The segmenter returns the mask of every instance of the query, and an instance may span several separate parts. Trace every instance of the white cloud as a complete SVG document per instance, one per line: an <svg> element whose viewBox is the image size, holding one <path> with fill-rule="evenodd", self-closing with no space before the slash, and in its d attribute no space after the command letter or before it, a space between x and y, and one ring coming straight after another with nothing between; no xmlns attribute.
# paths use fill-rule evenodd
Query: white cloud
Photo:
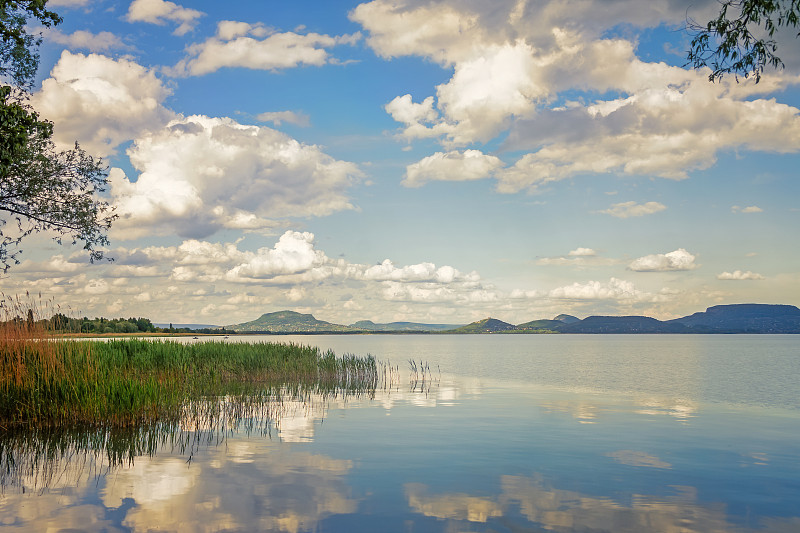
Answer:
<svg viewBox="0 0 800 533"><path fill-rule="evenodd" d="M569 256L576 256L580 257L593 256L597 255L596 251L590 248L580 247L574 250L573 250L568 253Z"/></svg>
<svg viewBox="0 0 800 533"><path fill-rule="evenodd" d="M614 204L608 209L599 212L619 218L625 218L638 217L656 213L665 210L666 206L658 202L653 201L642 204L638 204L632 201Z"/></svg>
<svg viewBox="0 0 800 533"><path fill-rule="evenodd" d="M401 183L408 187L418 187L428 181L462 181L482 179L491 176L494 171L503 165L502 161L497 157L484 154L477 150L467 150L463 152L453 151L445 153L438 152L408 166L406 170L406 177Z"/></svg>
<svg viewBox="0 0 800 533"><path fill-rule="evenodd" d="M433 96L427 98L421 103L414 103L410 94L406 94L395 98L383 107L390 114L394 120L401 122L411 127L420 123L429 123L434 121L438 118L438 114L433 107ZM410 137L416 136L412 134Z"/></svg>
<svg viewBox="0 0 800 533"><path fill-rule="evenodd" d="M64 276L81 271L85 268L83 265L66 260L63 255L59 254L41 262L36 262L29 260L24 260L19 266L14 268L14 272L27 273L39 273L60 274ZM85 254L83 258L85 261Z"/></svg>
<svg viewBox="0 0 800 533"><path fill-rule="evenodd" d="M97 156L106 156L113 153L118 145L135 137L150 128L159 128L175 115L161 104L170 93L152 71L126 59L114 59L97 54L83 55L64 51L47 79L43 81L41 90L33 95L32 104L46 118L55 123L54 138L60 149L71 148L77 140L86 151Z"/></svg>
<svg viewBox="0 0 800 533"><path fill-rule="evenodd" d="M627 269L638 272L658 272L683 271L695 269L697 266L695 262L696 257L681 247L680 249L664 254L654 254L641 257L630 263Z"/></svg>
<svg viewBox="0 0 800 533"><path fill-rule="evenodd" d="M323 216L352 207L345 191L362 175L354 163L335 160L313 145L305 145L274 129L240 124L231 119L199 116L174 119L163 129L147 133L136 139L127 152L132 164L140 173L136 181L129 181L121 170L113 168L110 175L111 189L120 217L113 230L118 238L157 233L174 233L186 237L205 237L223 228L253 230L273 227L275 218Z"/></svg>
<svg viewBox="0 0 800 533"><path fill-rule="evenodd" d="M436 88L438 105L447 120L440 125L448 144L462 145L477 141L486 142L494 137L507 126L507 120L513 116L526 116L534 110L538 101L548 95L549 91L545 82L538 77L540 63L534 56L532 46L519 39L518 42L489 46L477 57L457 63L452 80Z"/></svg>
<svg viewBox="0 0 800 533"><path fill-rule="evenodd" d="M192 239L183 242L175 249L176 263L183 265L197 265L201 266L212 265L226 265L243 259L245 254L238 249L234 243L211 243Z"/></svg>
<svg viewBox="0 0 800 533"><path fill-rule="evenodd" d="M228 274L228 279L269 279L284 275L301 274L323 266L327 261L326 255L321 251L315 250L313 245L314 235L307 232L296 232L290 231L283 234L272 249L262 248L245 262L231 269Z"/></svg>
<svg viewBox="0 0 800 533"><path fill-rule="evenodd" d="M96 34L83 30L76 31L71 34L67 34L55 29L45 28L43 33L46 40L65 45L72 49L83 49L93 52L106 52L114 49L127 50L133 48L126 44L118 36L106 31L102 31Z"/></svg>
<svg viewBox="0 0 800 533"><path fill-rule="evenodd" d="M273 33L260 24L253 25L231 21L224 21L219 23L217 35L201 43L191 45L187 50L187 56L169 71L174 75L197 76L207 74L225 67L239 67L252 69L273 71L305 65L319 66L332 62L327 49L340 44L355 44L361 35L332 36L313 33L299 34L293 32Z"/></svg>
<svg viewBox="0 0 800 533"><path fill-rule="evenodd" d="M473 48L477 48L485 39L485 33L478 23L478 16L444 2L431 5L410 6L388 1L379 0L360 4L350 14L351 19L361 24L370 32L367 43L379 55L385 58L413 55L425 56L445 65L451 64L458 59L471 56Z"/></svg>
<svg viewBox="0 0 800 533"><path fill-rule="evenodd" d="M639 290L631 282L615 278L611 278L608 282L591 281L584 283L576 283L551 290L547 293L548 297L555 299L584 300L613 300L630 303L639 302L655 302L664 300L666 296L650 294Z"/></svg>
<svg viewBox="0 0 800 533"><path fill-rule="evenodd" d="M493 302L498 300L498 294L494 291L481 288L467 288L455 286L445 286L433 284L404 284L397 282L391 281L384 283L383 296L386 300L395 301L420 302L429 303L444 302L479 303Z"/></svg>
<svg viewBox="0 0 800 533"><path fill-rule="evenodd" d="M691 5L691 15L699 20L707 20L719 10L715 3L682 0L668 3L645 3L634 0L609 0L601 2L568 1L531 3L514 0L496 0L490 3L453 0L433 3L408 0L374 0L360 5L350 13L350 18L359 23L369 32L367 43L380 55L387 58L408 55L425 56L444 65L452 64L479 53L483 44L505 42L522 35L538 48L546 50L553 46L553 28L567 28L593 39L617 24L628 23L638 27L657 26L661 24L684 24L687 10Z"/></svg>
<svg viewBox="0 0 800 533"><path fill-rule="evenodd" d="M130 4L126 19L130 22L145 22L159 25L163 25L168 21L178 23L178 27L174 30L174 34L180 36L186 34L194 28L198 19L205 14L201 12L193 9L183 7L172 2L163 0L135 0Z"/></svg>
<svg viewBox="0 0 800 533"><path fill-rule="evenodd" d="M103 295L108 293L110 289L109 284L107 281L100 279L92 279L94 280L89 280L79 292L92 295Z"/></svg>
<svg viewBox="0 0 800 533"><path fill-rule="evenodd" d="M764 280L765 278L760 274L749 271L744 272L740 270L736 270L732 272L723 272L717 275L717 279L722 280L733 280L737 281L746 280Z"/></svg>
<svg viewBox="0 0 800 533"><path fill-rule="evenodd" d="M217 36L220 40L229 41L249 34L258 37L264 37L273 32L261 24L253 24L237 21L229 21L227 20L218 22L217 32Z"/></svg>
<svg viewBox="0 0 800 533"><path fill-rule="evenodd" d="M450 266L443 266L438 268L432 263L423 263L401 267L395 267L391 260L387 259L380 264L368 267L358 276L362 279L377 281L424 282L433 282L447 284L457 281L464 281L475 282L479 280L479 275L475 272L464 274Z"/></svg>
<svg viewBox="0 0 800 533"><path fill-rule="evenodd" d="M310 124L309 116L305 114L292 111L281 111L279 112L265 112L257 115L257 119L264 122L271 122L276 126L280 126L284 122L302 127L308 127Z"/></svg>
<svg viewBox="0 0 800 533"><path fill-rule="evenodd" d="M760 213L764 210L757 206L752 206L742 207L737 205L733 205L731 209L733 213L746 213L744 214Z"/></svg>
<svg viewBox="0 0 800 533"><path fill-rule="evenodd" d="M224 277L227 281L263 284L293 284L316 283L326 280L339 283L349 280L354 280L381 285L382 294L390 299L406 299L417 300L429 298L448 299L465 299L464 292L471 294L485 289L480 285L480 277L476 272L464 273L448 265L439 267L429 262L397 267L388 258L378 265L363 265L330 258L323 252L314 248L314 235L307 232L286 231L273 248L263 248L254 253L246 253L241 261L227 271ZM185 268L180 273L185 277L198 275L195 268ZM295 295L299 299L307 297L305 293ZM401 288L407 285L415 285L410 289Z"/></svg>
<svg viewBox="0 0 800 533"><path fill-rule="evenodd" d="M636 55L636 44L626 39L602 37L608 29L626 23L641 27L654 27L664 23L683 24L688 2L681 6L625 0L602 2L550 2L543 5L503 0L489 4L448 0L430 4L408 1L377 0L358 6L350 15L368 31L367 43L382 57L417 55L453 68L452 78L434 88L434 93L415 103L409 94L395 97L385 109L402 127L403 138L436 138L448 149L491 140L508 131L502 149L526 153L510 166L494 172L499 192L512 193L580 175L604 173L683 179L692 171L714 165L718 151L740 148L759 151L796 152L800 143L800 113L797 108L757 97L797 82L797 78L779 73L765 77L766 85L728 80L715 84L707 83L707 73L642 61ZM713 1L691 8L694 15L713 16ZM568 91L578 95L566 106L558 96ZM614 95L603 100L598 94Z"/></svg>

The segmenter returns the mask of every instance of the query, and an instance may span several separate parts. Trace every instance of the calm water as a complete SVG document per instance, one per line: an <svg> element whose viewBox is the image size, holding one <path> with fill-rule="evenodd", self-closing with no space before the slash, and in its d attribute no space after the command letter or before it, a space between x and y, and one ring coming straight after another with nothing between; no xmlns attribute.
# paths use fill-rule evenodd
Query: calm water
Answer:
<svg viewBox="0 0 800 533"><path fill-rule="evenodd" d="M0 497L0 531L361 531L754 532L800 532L800 336L483 336L309 336L276 338L360 355L371 354L401 368L395 386L370 398L312 396L282 404L267 432L239 430L220 440L201 428L202 441L187 448L169 442L111 469L107 455L82 453L78 448L42 469L17 472ZM426 382L414 381L407 360L427 361Z"/></svg>

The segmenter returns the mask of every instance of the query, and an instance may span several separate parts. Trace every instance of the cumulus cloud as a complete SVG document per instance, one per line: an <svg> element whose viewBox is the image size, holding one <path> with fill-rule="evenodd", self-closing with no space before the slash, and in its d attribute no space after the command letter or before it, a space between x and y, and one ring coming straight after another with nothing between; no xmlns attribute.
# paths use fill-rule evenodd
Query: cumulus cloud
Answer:
<svg viewBox="0 0 800 533"><path fill-rule="evenodd" d="M666 4L641 3L634 0L610 0L602 2L577 2L573 1L525 3L514 0L496 0L490 4L460 0L441 1L434 3L411 0L374 0L360 5L350 13L350 18L359 23L369 32L367 43L382 57L396 57L408 55L425 56L444 65L450 65L479 53L483 44L507 42L517 36L525 36L537 49L548 50L553 48L553 28L570 28L588 38L596 38L609 28L625 22L640 27L656 26L662 23L683 24L689 7L693 16L701 21L716 14L715 3L680 0ZM582 17L574 16L580 8Z"/></svg>
<svg viewBox="0 0 800 533"><path fill-rule="evenodd" d="M120 217L114 227L118 238L157 233L172 233L191 238L205 237L223 228L253 230L272 227L276 218L290 217L323 216L353 207L346 194L348 189L362 174L355 164L334 159L312 145L305 145L278 131L265 127L242 125L231 119L200 116L173 119L161 130L149 132L136 139L127 152L132 164L139 172L137 181L129 180L119 168L110 173L111 189Z"/></svg>
<svg viewBox="0 0 800 533"><path fill-rule="evenodd" d="M428 97L421 103L414 103L410 94L406 94L395 98L383 107L396 121L406 124L410 128L421 123L429 123L434 121L438 118L438 114L433 107L433 97ZM409 133L409 137L416 136ZM421 127L424 131L424 126Z"/></svg>
<svg viewBox="0 0 800 533"><path fill-rule="evenodd" d="M419 4L415 5L409 2L399 3L380 0L360 4L350 13L350 18L360 24L369 31L368 44L378 55L388 58L410 55L419 55L428 57L444 65L451 65L458 59L472 56L472 49L478 47L485 40L486 32L481 26L477 15L445 2L429 5Z"/></svg>
<svg viewBox="0 0 800 533"><path fill-rule="evenodd" d="M584 283L576 283L551 290L547 293L548 297L555 299L582 300L614 300L627 303L664 301L665 296L647 293L639 290L630 282L612 277L608 282L591 281Z"/></svg>
<svg viewBox="0 0 800 533"><path fill-rule="evenodd" d="M666 206L658 202L653 201L642 204L638 204L632 201L614 204L608 209L599 212L619 218L627 218L643 216L656 213L665 210Z"/></svg>
<svg viewBox="0 0 800 533"><path fill-rule="evenodd" d="M273 33L261 24L253 24L231 21L219 22L217 34L204 42L192 45L187 50L187 57L180 61L170 72L175 75L196 76L207 74L225 67L239 67L260 70L274 71L301 66L320 66L332 61L327 49L342 44L355 44L361 35L332 36L313 33L301 34L291 32Z"/></svg>
<svg viewBox="0 0 800 533"><path fill-rule="evenodd" d="M384 283L383 296L386 300L395 301L434 303L450 302L471 303L481 303L492 302L498 300L498 294L494 291L481 288L468 288L438 285L434 284L405 284L392 281Z"/></svg>
<svg viewBox="0 0 800 533"><path fill-rule="evenodd" d="M630 263L627 269L638 272L658 272L683 271L695 269L697 266L695 262L696 257L681 247L680 249L664 254L654 254L641 257Z"/></svg>
<svg viewBox="0 0 800 533"><path fill-rule="evenodd" d="M463 272L449 265L438 266L429 262L407 265L396 265L389 258L371 266L328 257L325 252L316 248L314 234L289 230L282 235L273 247L262 247L254 252L239 249L236 243L216 243L190 238L175 246L151 246L139 248L120 247L108 251L116 260L112 263L94 264L92 274L94 278L108 280L103 286L110 290L112 280L158 277L170 282L211 284L228 282L256 287L291 286L293 290L282 293L282 298L291 303L313 297L309 289L324 282L339 286L355 282L364 291L389 301L457 301L469 303L495 301L499 293L483 284L477 271ZM24 262L19 272L32 273L57 273L66 278L72 276L76 286L86 285L82 274L87 266L78 264L78 253L66 261L61 255L42 263ZM225 296L220 305L258 303L259 299L250 292L244 296L237 289L235 297L228 291L209 291L205 286L192 292L192 296ZM148 289L153 299L158 292Z"/></svg>
<svg viewBox="0 0 800 533"><path fill-rule="evenodd" d="M173 33L179 36L183 35L194 29L198 18L202 17L205 13L192 9L183 7L170 1L160 0L135 0L130 4L126 19L130 22L145 22L159 25L163 25L168 21L179 24Z"/></svg>
<svg viewBox="0 0 800 533"><path fill-rule="evenodd" d="M250 279L269 279L292 274L302 274L325 265L327 258L323 252L315 249L313 244L314 234L307 232L298 232L290 231L283 234L272 249L263 248L248 258L246 262L238 265L229 271L227 277L234 280L243 278Z"/></svg>
<svg viewBox="0 0 800 533"><path fill-rule="evenodd" d="M69 261L63 255L59 254L40 262L28 260L23 261L18 267L15 267L14 271L27 274L32 273L60 274L63 276L67 276L73 273L80 271L84 268L82 265Z"/></svg>
<svg viewBox="0 0 800 533"><path fill-rule="evenodd" d="M766 278L760 274L749 271L744 272L740 270L736 270L732 272L723 272L717 275L717 279L722 280L731 280L735 281L752 280L763 280Z"/></svg>
<svg viewBox="0 0 800 533"><path fill-rule="evenodd" d="M291 111L280 111L278 112L265 112L257 115L257 119L264 122L272 122L275 126L279 126L284 122L302 127L308 127L310 124L310 118L307 114Z"/></svg>
<svg viewBox="0 0 800 533"><path fill-rule="evenodd" d="M239 250L235 244L214 243L191 239L177 246L111 250L120 257L122 263L103 266L100 273L95 273L97 280L110 279L123 273L134 278L147 275L143 270L157 267L160 276L166 280L188 286L199 283L210 284L230 283L247 285L251 287L291 287L280 298L288 303L314 299L311 289L323 284L340 286L355 282L359 284L362 293L373 294L372 298L386 301L423 303L456 302L467 305L496 302L501 294L493 288L484 284L477 272L462 272L449 265L438 266L429 262L400 266L387 259L376 265L350 263L342 259L332 259L315 246L314 235L308 232L286 231L274 246L261 248L254 252ZM239 292L233 297L229 291L223 291L217 301L217 311L235 304L258 306L265 298ZM93 291L111 291L111 283L105 282L91 286ZM154 298L155 291L148 290L149 295ZM203 290L202 294L208 297L213 296ZM58 263L48 268L58 268Z"/></svg>
<svg viewBox="0 0 800 533"><path fill-rule="evenodd" d="M760 213L764 210L757 206L752 206L742 207L737 205L733 205L731 209L733 213L746 213L744 214Z"/></svg>
<svg viewBox="0 0 800 533"><path fill-rule="evenodd" d="M175 115L163 106L163 102L170 93L152 71L126 59L114 59L96 54L84 55L64 51L47 79L43 81L41 90L33 95L32 104L46 118L55 123L54 138L59 148L64 149L71 148L77 140L92 155L105 156L112 154L118 145L139 135L147 129L160 127Z"/></svg>
<svg viewBox="0 0 800 533"><path fill-rule="evenodd" d="M428 181L464 181L481 179L491 176L494 171L504 165L498 157L484 154L478 150L467 150L463 152L453 151L445 153L439 152L425 158L416 163L409 165L406 170L406 177L401 183L408 187L418 187Z"/></svg>
<svg viewBox="0 0 800 533"><path fill-rule="evenodd" d="M72 49L83 49L93 52L105 52L116 49L123 50L130 50L132 47L126 44L117 36L107 31L102 31L96 34L83 30L76 31L70 34L66 34L56 29L45 28L43 32L47 41L55 42L66 46Z"/></svg>
<svg viewBox="0 0 800 533"><path fill-rule="evenodd" d="M800 137L800 116L797 109L771 100L743 100L751 95L744 89L709 84L699 73L688 73L682 69L642 63L632 57L627 61L641 71L632 77L637 81L630 86L616 88L632 95L610 101L596 102L592 105L543 110L531 121L519 120L512 125L504 148L511 150L535 150L522 157L504 173L498 175L500 191L512 192L575 176L596 173L618 173L637 176L654 176L672 179L685 179L691 170L708 168L715 163L717 153L725 148L741 147L752 150L794 152ZM636 87L649 71L652 86Z"/></svg>
<svg viewBox="0 0 800 533"><path fill-rule="evenodd" d="M581 257L592 256L596 256L597 254L595 250L590 248L580 247L574 250L573 250L568 253L569 256L576 256Z"/></svg>
<svg viewBox="0 0 800 533"><path fill-rule="evenodd" d="M498 192L512 193L579 175L606 173L685 179L690 171L714 165L718 151L735 148L796 153L800 144L800 114L797 109L759 96L798 81L789 74L768 75L765 85L728 80L710 85L705 73L638 59L634 41L604 36L608 29L627 23L640 27L683 23L689 2L681 6L618 0L606 2L551 2L534 4L501 0L490 5L453 0L431 3L377 0L358 6L350 15L368 31L367 42L381 57L421 56L453 69L453 76L416 103L407 93L388 102L385 110L402 125L401 135L407 139L436 138L449 149L489 141L508 131L503 150L527 152L511 165L495 172ZM713 2L691 5L693 16L713 16ZM567 92L580 95L565 104L559 96ZM573 17L578 8L583 17Z"/></svg>
<svg viewBox="0 0 800 533"><path fill-rule="evenodd" d="M444 266L437 268L435 264L427 262L403 267L396 267L391 260L387 259L380 264L368 267L358 275L361 279L379 281L419 282L424 281L448 284L457 281L477 282L480 276L475 272L464 274L450 266Z"/></svg>
<svg viewBox="0 0 800 533"><path fill-rule="evenodd" d="M263 248L254 253L250 252L244 254L243 260L228 270L225 275L225 280L243 283L272 284L292 284L315 283L330 279L337 282L352 280L378 284L382 287L381 294L385 299L420 301L430 300L449 301L460 299L478 298L477 294L485 289L480 283L480 276L475 272L464 273L448 265L438 267L428 262L396 267L391 260L387 259L376 265L366 265L331 259L323 252L315 248L314 235L308 232L286 231L273 248ZM186 269L183 275L195 275L196 269Z"/></svg>

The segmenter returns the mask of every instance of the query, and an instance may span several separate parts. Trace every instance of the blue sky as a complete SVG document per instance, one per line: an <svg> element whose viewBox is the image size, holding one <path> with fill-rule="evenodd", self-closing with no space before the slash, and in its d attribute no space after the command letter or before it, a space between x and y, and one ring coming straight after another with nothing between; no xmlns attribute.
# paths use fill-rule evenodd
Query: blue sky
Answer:
<svg viewBox="0 0 800 533"><path fill-rule="evenodd" d="M65 22L44 34L39 79L32 102L54 124L57 143L67 148L75 141L110 164L109 198L121 216L110 232L112 263L90 265L80 249L55 245L46 234L25 240L23 259L3 280L4 293L36 292L84 316L146 316L158 321L229 324L252 319L265 312L292 309L343 324L358 320L463 323L490 316L515 323L562 314L641 314L670 319L723 303L800 303L800 253L797 249L800 129L800 61L792 38L781 47L786 68L753 81L708 83L707 72L683 68L690 36L682 29L687 11L698 20L709 20L717 2L560 1L376 0L369 2L203 2L50 0Z"/></svg>

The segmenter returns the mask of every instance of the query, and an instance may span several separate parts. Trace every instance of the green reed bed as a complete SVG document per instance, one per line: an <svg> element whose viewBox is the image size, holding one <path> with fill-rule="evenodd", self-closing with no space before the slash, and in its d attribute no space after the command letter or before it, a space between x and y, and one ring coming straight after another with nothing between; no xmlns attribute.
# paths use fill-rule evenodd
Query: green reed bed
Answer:
<svg viewBox="0 0 800 533"><path fill-rule="evenodd" d="M313 389L374 390L378 380L377 366L374 357L336 356L331 352L300 345L271 343L225 343L212 341L187 344L175 342L134 339L99 342L49 338L41 332L19 331L0 331L0 427L7 429L18 427L52 427L75 426L122 427L182 418L188 408L195 409L201 400L233 394L240 398L239 402L255 401L277 385L289 385Z"/></svg>

